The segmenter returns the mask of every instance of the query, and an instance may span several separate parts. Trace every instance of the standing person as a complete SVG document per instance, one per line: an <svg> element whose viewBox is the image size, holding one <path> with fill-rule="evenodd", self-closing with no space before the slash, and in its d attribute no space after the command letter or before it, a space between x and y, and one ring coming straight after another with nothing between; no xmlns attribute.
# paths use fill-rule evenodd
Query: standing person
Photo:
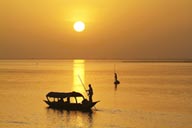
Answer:
<svg viewBox="0 0 192 128"><path fill-rule="evenodd" d="M86 91L88 91L89 101L92 102L93 90L91 86L91 84L87 85L89 86L89 90Z"/></svg>
<svg viewBox="0 0 192 128"><path fill-rule="evenodd" d="M114 76L116 82L117 80L117 73L114 73Z"/></svg>
<svg viewBox="0 0 192 128"><path fill-rule="evenodd" d="M114 73L114 77L115 79L114 84L116 85L120 84L120 82L117 78L117 73Z"/></svg>

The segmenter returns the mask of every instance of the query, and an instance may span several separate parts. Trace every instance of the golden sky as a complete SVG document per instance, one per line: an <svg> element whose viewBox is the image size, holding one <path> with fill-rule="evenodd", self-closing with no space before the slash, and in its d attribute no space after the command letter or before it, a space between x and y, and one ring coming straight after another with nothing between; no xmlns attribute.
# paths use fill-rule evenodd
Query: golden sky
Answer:
<svg viewBox="0 0 192 128"><path fill-rule="evenodd" d="M0 0L0 58L4 59L29 58L50 58L54 59L61 58L65 59L66 58L96 59L100 58L117 59L192 59L192 0ZM73 23L78 20L85 22L86 27L85 31L78 33L73 30Z"/></svg>

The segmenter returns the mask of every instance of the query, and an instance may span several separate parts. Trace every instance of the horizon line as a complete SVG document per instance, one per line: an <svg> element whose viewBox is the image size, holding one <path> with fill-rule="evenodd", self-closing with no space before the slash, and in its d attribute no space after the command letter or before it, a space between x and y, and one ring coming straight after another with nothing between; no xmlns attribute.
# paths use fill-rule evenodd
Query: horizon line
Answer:
<svg viewBox="0 0 192 128"><path fill-rule="evenodd" d="M91 60L90 61L92 60L96 60L100 61L98 60L107 61L115 61L130 62L192 62L192 59L132 59L116 58L91 58L93 59L89 58L0 58L0 60L3 60L1 61L6 60L89 60L87 61Z"/></svg>

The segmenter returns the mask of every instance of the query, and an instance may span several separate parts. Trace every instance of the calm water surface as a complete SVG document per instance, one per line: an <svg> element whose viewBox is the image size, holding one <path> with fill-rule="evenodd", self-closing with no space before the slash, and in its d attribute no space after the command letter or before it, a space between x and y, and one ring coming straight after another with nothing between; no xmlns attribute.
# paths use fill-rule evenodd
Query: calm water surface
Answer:
<svg viewBox="0 0 192 128"><path fill-rule="evenodd" d="M7 60L0 60L0 128L192 128L192 63L137 63L121 61L107 61L67 60L63 61L59 60ZM86 87L90 83L92 84L94 91L93 100L98 100L102 101L97 104L92 113L88 113L76 111L60 111L49 109L47 107L43 100L49 91L81 91L84 95L86 94L78 76L78 74ZM114 71L118 72L118 78L121 83L117 88L113 85L114 77Z"/></svg>

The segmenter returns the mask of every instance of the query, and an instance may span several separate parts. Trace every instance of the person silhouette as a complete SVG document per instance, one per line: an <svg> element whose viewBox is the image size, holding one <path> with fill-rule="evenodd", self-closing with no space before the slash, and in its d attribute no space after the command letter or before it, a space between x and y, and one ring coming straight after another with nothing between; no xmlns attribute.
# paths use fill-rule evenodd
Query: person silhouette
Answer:
<svg viewBox="0 0 192 128"><path fill-rule="evenodd" d="M93 90L91 86L91 84L87 85L89 86L89 90L86 91L88 91L89 101L90 102L92 102Z"/></svg>
<svg viewBox="0 0 192 128"><path fill-rule="evenodd" d="M114 73L115 82L117 79L117 73Z"/></svg>
<svg viewBox="0 0 192 128"><path fill-rule="evenodd" d="M115 78L114 84L116 85L120 84L120 82L117 77L117 73L114 73L114 80Z"/></svg>

